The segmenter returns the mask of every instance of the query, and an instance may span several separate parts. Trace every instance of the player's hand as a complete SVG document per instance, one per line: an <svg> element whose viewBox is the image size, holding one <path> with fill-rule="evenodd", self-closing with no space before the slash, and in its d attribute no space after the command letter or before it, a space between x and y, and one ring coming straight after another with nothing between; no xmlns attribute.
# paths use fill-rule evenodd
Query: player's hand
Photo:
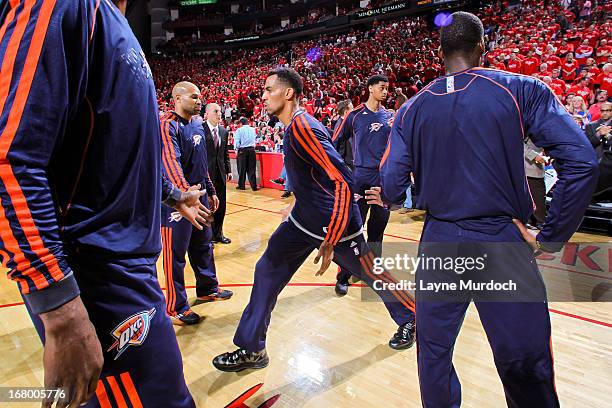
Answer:
<svg viewBox="0 0 612 408"><path fill-rule="evenodd" d="M211 205L211 210L214 214L218 208L219 206L219 200L216 194L211 197L210 207Z"/></svg>
<svg viewBox="0 0 612 408"><path fill-rule="evenodd" d="M66 396L57 402L57 407L77 407L87 402L94 394L104 361L101 346L91 321L79 295L76 298L54 310L40 314L45 330L45 341L43 358L44 372L44 388L49 389L65 388ZM54 401L46 401L41 404L43 408L51 407Z"/></svg>
<svg viewBox="0 0 612 408"><path fill-rule="evenodd" d="M315 258L314 263L317 264L320 262L318 261L322 259L322 261L319 269L314 276L319 276L323 275L330 265L333 259L334 251L333 245L326 241L324 241L319 248L318 254Z"/></svg>
<svg viewBox="0 0 612 408"><path fill-rule="evenodd" d="M365 191L366 196L365 197L368 204L373 205L378 205L382 207L384 207L384 205L381 196L381 187L371 187L370 189Z"/></svg>
<svg viewBox="0 0 612 408"><path fill-rule="evenodd" d="M204 195L206 191L200 190L199 191L200 185L197 185L190 187L188 191L182 193L181 199L176 204L175 208L178 212L198 229L202 230L204 226L210 226L212 222L212 211L205 207L200 201L200 197Z"/></svg>
<svg viewBox="0 0 612 408"><path fill-rule="evenodd" d="M534 159L535 162L542 165L546 165L547 161L546 158L540 155L537 155Z"/></svg>
<svg viewBox="0 0 612 408"><path fill-rule="evenodd" d="M228 182L232 180L232 174L230 173L229 172L226 176L226 182Z"/></svg>
<svg viewBox="0 0 612 408"><path fill-rule="evenodd" d="M513 223L516 225L524 239L532 248L536 252L539 248L536 239L538 232L533 230L528 229L521 221L517 219L513 219Z"/></svg>

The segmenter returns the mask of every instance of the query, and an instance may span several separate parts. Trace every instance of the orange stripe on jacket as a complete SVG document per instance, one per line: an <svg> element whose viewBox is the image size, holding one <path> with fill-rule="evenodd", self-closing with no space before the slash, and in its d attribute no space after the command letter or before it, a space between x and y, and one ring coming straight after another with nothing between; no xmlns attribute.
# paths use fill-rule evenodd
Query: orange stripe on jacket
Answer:
<svg viewBox="0 0 612 408"><path fill-rule="evenodd" d="M320 164L325 170L335 184L335 199L333 211L327 233L326 240L334 244L339 240L339 234L336 232L341 224L342 217L347 218L346 214L341 211L346 207L344 203L347 199L348 194L342 183L344 179L333 165L304 117L298 116L296 120L297 129L299 134L303 134L304 140L308 139L312 143L311 147L316 151L320 160Z"/></svg>
<svg viewBox="0 0 612 408"><path fill-rule="evenodd" d="M162 159L166 160L164 165L172 183L185 191L189 189L189 185L180 171L181 167L175 153L174 148L169 131L170 123L170 116L171 114L166 116L161 122L165 125L161 127L162 135L162 142L163 147L162 152Z"/></svg>
<svg viewBox="0 0 612 408"><path fill-rule="evenodd" d="M337 223L335 226L335 231L330 228L329 227L326 239L329 237L328 241L334 244L338 242L348 222L348 203L350 200L350 191L348 184L344 178L332 163L320 142L316 137L313 131L303 115L301 115L296 118L298 129L303 130L306 135L310 138L314 146L321 154L326 166L325 167L331 171L330 177L335 181L337 180L344 191L343 195L341 191L341 200L338 206L340 212Z"/></svg>
<svg viewBox="0 0 612 408"><path fill-rule="evenodd" d="M99 380L97 386L95 393L101 408L112 408L106 390L105 386L102 380Z"/></svg>
<svg viewBox="0 0 612 408"><path fill-rule="evenodd" d="M133 408L143 408L142 404L130 375L128 371L120 374L120 377L128 396Z"/></svg>
<svg viewBox="0 0 612 408"><path fill-rule="evenodd" d="M44 0L40 9L20 79L18 84L16 94L8 118L6 126L0 136L0 177L4 183L14 208L19 223L31 249L48 269L53 279L59 282L65 275L61 270L54 255L45 247L33 219L26 199L7 159L8 153L12 142L18 130L31 87L35 75L53 10L55 6L55 0ZM19 48L13 50L14 43L20 42L28 21L22 20L22 16L30 15L24 11L19 17L8 48L0 73L0 77L5 78L9 75L4 69L13 69L14 62L9 62L9 66L5 67L4 63L8 60L14 59ZM47 278L39 271L30 269L26 274L31 278L37 288L41 289L48 286ZM0 105L4 106L8 92L2 87L0 91ZM29 287L27 291L22 293L29 293Z"/></svg>
<svg viewBox="0 0 612 408"><path fill-rule="evenodd" d="M341 181L342 177L340 176L335 176L334 171L338 172L331 164L328 159L326 164L325 158L327 157L325 153L322 153L316 149L316 143L311 146L304 140L301 134L304 130L300 125L299 116L294 120L297 127L295 134L297 140L307 152L326 172L336 185L335 192L334 206L327 234L325 240L333 244L337 242L332 240L333 232L338 221L338 214L341 207L341 199L343 198Z"/></svg>
<svg viewBox="0 0 612 408"><path fill-rule="evenodd" d="M127 408L127 405L122 393L122 392L114 376L107 376L106 379L111 389L118 408Z"/></svg>

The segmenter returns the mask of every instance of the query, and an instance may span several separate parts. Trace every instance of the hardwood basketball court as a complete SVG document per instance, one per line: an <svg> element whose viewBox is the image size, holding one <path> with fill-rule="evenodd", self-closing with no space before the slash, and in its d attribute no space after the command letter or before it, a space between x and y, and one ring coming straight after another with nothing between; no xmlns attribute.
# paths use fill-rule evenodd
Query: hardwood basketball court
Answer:
<svg viewBox="0 0 612 408"><path fill-rule="evenodd" d="M416 362L416 347L401 352L390 349L386 344L397 328L381 302L362 302L360 288L351 287L347 296L340 298L334 292L336 267L331 267L323 277L315 277L314 255L310 257L281 295L273 314L267 348L272 362L263 370L226 373L215 370L211 363L213 356L234 348L232 338L242 312L248 301L255 263L266 247L268 238L281 220L280 211L290 203L279 199L280 191L264 189L257 192L238 192L229 184L227 216L224 229L232 244L215 246L215 256L220 284L234 291L232 300L194 306L194 310L207 318L199 325L176 328L184 362L186 379L198 407L223 407L246 390L260 383L265 384L246 404L254 408L273 396L280 395L275 407L420 407L420 400ZM557 390L563 407L609 407L612 389L612 304L601 302L564 303L550 303ZM14 283L3 277L0 285L0 386L27 387L42 386L43 380L41 345ZM461 382L464 407L505 407L502 387L497 375L490 350L473 304L469 309L455 348L454 361ZM406 214L392 213L385 242L417 241L422 227L422 212ZM590 279L600 279L603 292L609 291L611 283L609 259L604 271L592 273ZM608 236L578 233L572 240L579 242L612 242ZM195 296L193 273L188 265L185 275L189 296ZM556 274L562 267L541 267L542 274ZM35 403L9 404L15 407L40 406ZM158 272L163 287L163 273L159 261Z"/></svg>

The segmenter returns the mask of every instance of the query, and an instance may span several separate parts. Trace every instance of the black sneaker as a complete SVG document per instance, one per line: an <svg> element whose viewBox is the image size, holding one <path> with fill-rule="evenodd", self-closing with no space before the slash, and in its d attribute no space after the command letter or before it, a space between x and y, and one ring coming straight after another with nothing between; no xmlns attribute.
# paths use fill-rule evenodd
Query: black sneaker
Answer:
<svg viewBox="0 0 612 408"><path fill-rule="evenodd" d="M208 295L198 296L197 299L200 303L206 302L221 301L230 299L233 295L233 292L229 290L218 289L218 291L210 294Z"/></svg>
<svg viewBox="0 0 612 408"><path fill-rule="evenodd" d="M278 185L283 185L285 184L285 180L282 178L280 177L276 179L270 179L271 182Z"/></svg>
<svg viewBox="0 0 612 408"><path fill-rule="evenodd" d="M215 357L212 362L213 364L218 370L228 372L236 372L251 368L256 369L266 368L269 363L269 358L265 349L259 352L250 352L243 349L239 349L232 352L224 353Z"/></svg>
<svg viewBox="0 0 612 408"><path fill-rule="evenodd" d="M348 283L343 283L339 281L337 281L335 287L335 291L337 295L342 296L346 295L348 292Z"/></svg>
<svg viewBox="0 0 612 408"><path fill-rule="evenodd" d="M284 192L281 196L282 200L283 199L291 197L292 193L291 191L284 191Z"/></svg>
<svg viewBox="0 0 612 408"><path fill-rule="evenodd" d="M415 325L413 320L400 326L397 331L389 342L390 347L396 350L401 350L409 348L414 344L416 336L415 335Z"/></svg>
<svg viewBox="0 0 612 408"><path fill-rule="evenodd" d="M203 318L195 312L189 309L184 312L171 317L172 324L181 326L184 325L194 325L200 323Z"/></svg>

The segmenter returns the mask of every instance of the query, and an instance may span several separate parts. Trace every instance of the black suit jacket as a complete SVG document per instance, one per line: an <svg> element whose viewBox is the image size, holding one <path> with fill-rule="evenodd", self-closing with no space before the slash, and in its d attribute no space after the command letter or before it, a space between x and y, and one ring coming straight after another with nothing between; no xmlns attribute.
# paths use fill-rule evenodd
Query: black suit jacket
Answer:
<svg viewBox="0 0 612 408"><path fill-rule="evenodd" d="M595 149L598 159L602 160L602 156L610 154L611 150L612 140L603 138L596 133L597 128L605 123L601 118L600 120L590 123L585 126L585 132L589 140Z"/></svg>
<svg viewBox="0 0 612 408"><path fill-rule="evenodd" d="M231 173L230 160L227 146L228 142L228 131L220 125L218 126L220 143L218 147L215 146L212 133L211 132L207 122L205 121L203 125L205 132L209 175L213 183L226 183L226 175Z"/></svg>

